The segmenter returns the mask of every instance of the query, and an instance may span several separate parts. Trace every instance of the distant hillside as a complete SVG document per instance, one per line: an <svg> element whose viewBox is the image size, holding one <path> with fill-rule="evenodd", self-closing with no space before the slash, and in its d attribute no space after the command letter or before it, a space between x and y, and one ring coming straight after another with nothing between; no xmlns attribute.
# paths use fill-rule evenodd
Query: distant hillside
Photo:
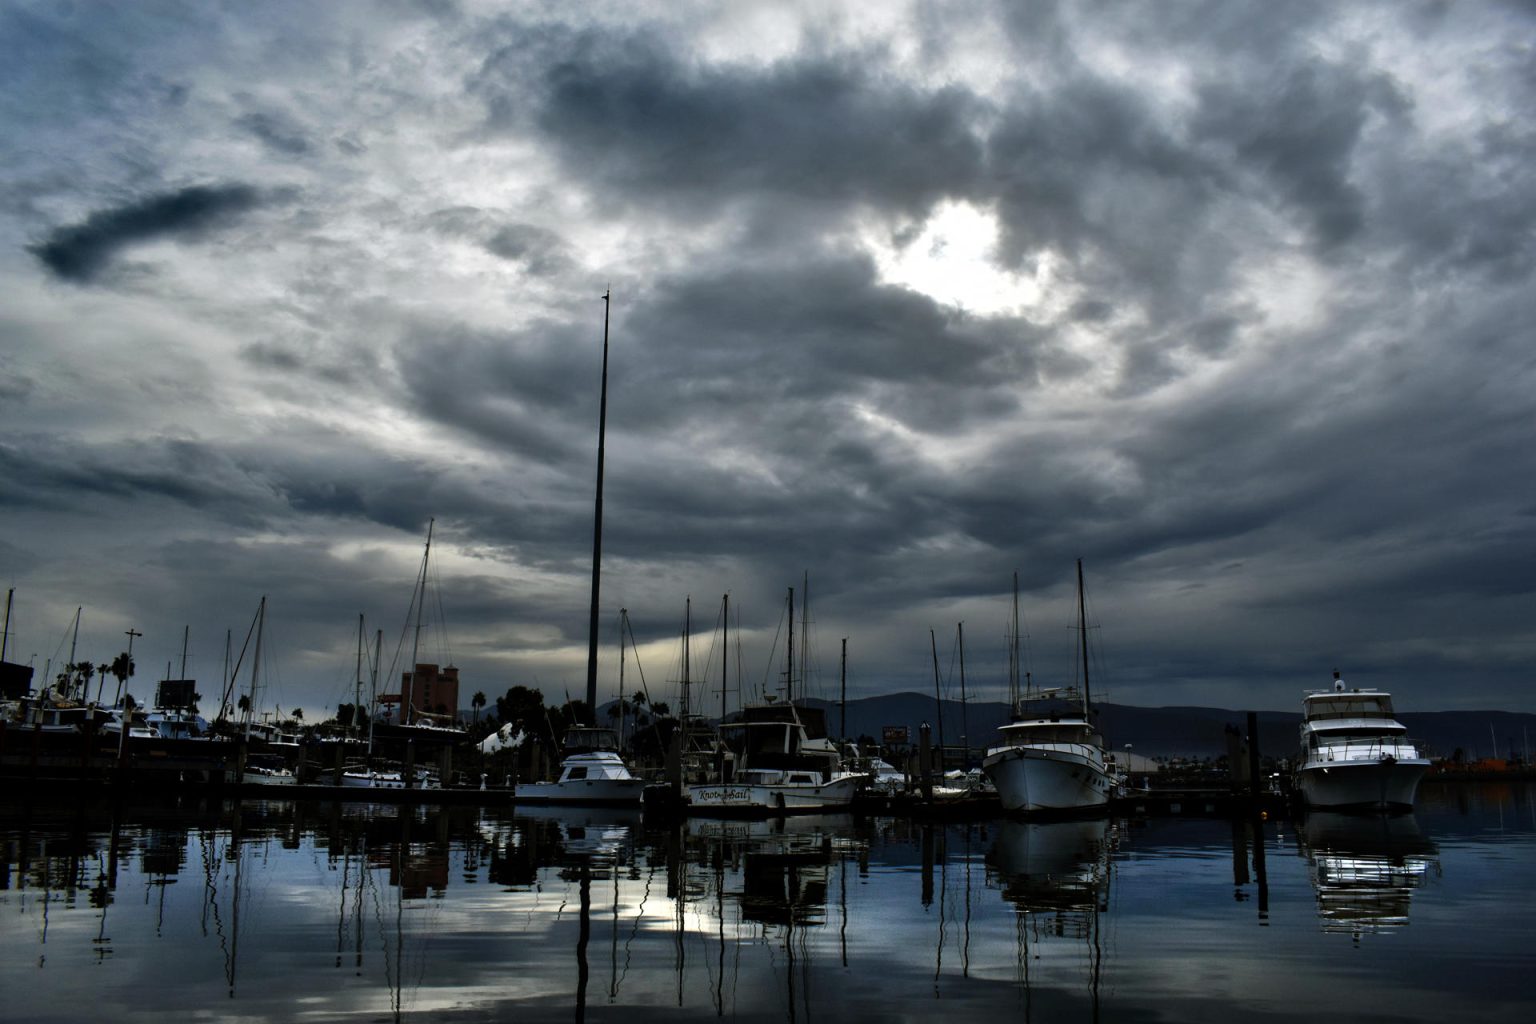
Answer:
<svg viewBox="0 0 1536 1024"><path fill-rule="evenodd" d="M1118 750L1129 742L1136 753L1150 757L1168 756L1213 757L1226 753L1225 727L1245 727L1246 711L1197 707L1149 708L1108 703L1097 705L1106 742ZM1441 712L1406 712L1398 716L1418 744L1434 757L1451 757L1459 748L1468 759L1493 755L1496 736L1499 756L1522 753L1532 734L1536 734L1536 715L1501 711L1449 711ZM911 692L850 700L847 705L847 729L849 736L867 735L879 740L883 726L908 726L915 744L921 723L929 723L937 744L939 731L934 698ZM945 701L943 713L944 743L958 747L963 733L973 749L990 745L1009 713L1002 702L973 702ZM1266 755L1289 756L1296 747L1301 713L1263 711L1258 713L1260 751ZM806 703L825 707L830 730L840 732L840 712L836 702L810 700Z"/></svg>

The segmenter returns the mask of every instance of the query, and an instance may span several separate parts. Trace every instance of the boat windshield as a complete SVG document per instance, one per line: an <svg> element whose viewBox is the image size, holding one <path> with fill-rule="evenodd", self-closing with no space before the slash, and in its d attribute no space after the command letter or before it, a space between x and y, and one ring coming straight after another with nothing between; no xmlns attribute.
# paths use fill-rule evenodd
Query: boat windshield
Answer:
<svg viewBox="0 0 1536 1024"><path fill-rule="evenodd" d="M1358 726L1320 730L1315 734L1320 742L1328 742L1361 739L1369 740L1406 734L1406 728L1400 725L1383 724L1362 727Z"/></svg>
<svg viewBox="0 0 1536 1024"><path fill-rule="evenodd" d="M1085 723L1017 723L1003 727L1003 732L1011 743L1062 743L1085 742L1090 732L1089 726Z"/></svg>

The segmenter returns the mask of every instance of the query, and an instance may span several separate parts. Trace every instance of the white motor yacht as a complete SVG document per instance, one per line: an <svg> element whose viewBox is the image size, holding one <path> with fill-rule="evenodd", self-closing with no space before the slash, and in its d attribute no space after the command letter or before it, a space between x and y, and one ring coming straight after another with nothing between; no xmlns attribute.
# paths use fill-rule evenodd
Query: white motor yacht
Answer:
<svg viewBox="0 0 1536 1024"><path fill-rule="evenodd" d="M640 805L645 785L644 781L632 775L617 748L617 735L614 729L579 726L567 730L559 777L552 781L517 783L514 788L514 804Z"/></svg>
<svg viewBox="0 0 1536 1024"><path fill-rule="evenodd" d="M1332 689L1309 691L1304 695L1304 714L1300 729L1300 747L1296 783L1308 807L1399 810L1413 807L1419 783L1431 765L1407 736L1407 728L1395 719L1390 695L1382 690L1347 688L1336 670Z"/></svg>

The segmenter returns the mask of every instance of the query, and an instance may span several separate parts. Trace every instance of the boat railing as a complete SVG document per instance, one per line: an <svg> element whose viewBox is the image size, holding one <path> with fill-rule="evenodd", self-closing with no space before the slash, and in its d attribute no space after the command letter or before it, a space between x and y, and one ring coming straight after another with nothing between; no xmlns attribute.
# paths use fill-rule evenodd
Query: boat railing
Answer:
<svg viewBox="0 0 1536 1024"><path fill-rule="evenodd" d="M1316 749L1316 760L1327 762L1378 761L1388 756L1396 759L1419 757L1416 747L1411 743L1398 739L1387 738L1368 740L1353 740L1321 746Z"/></svg>

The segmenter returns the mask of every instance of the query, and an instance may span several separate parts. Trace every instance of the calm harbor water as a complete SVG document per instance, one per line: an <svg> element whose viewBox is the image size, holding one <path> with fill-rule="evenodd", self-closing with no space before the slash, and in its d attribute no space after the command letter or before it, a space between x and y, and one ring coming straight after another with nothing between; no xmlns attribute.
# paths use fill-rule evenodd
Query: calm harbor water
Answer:
<svg viewBox="0 0 1536 1024"><path fill-rule="evenodd" d="M1429 785L1415 814L1387 819L1323 815L1251 828L1221 819L1184 818L1031 824L1004 819L942 824L832 816L757 823L696 820L654 828L636 813L404 808L355 804L181 802L0 807L0 1020L201 1020L930 1020L936 1015L1047 1021L1446 1021L1473 1011L1479 1021L1529 1021L1536 1012L1531 953L1536 935L1536 786Z"/></svg>

